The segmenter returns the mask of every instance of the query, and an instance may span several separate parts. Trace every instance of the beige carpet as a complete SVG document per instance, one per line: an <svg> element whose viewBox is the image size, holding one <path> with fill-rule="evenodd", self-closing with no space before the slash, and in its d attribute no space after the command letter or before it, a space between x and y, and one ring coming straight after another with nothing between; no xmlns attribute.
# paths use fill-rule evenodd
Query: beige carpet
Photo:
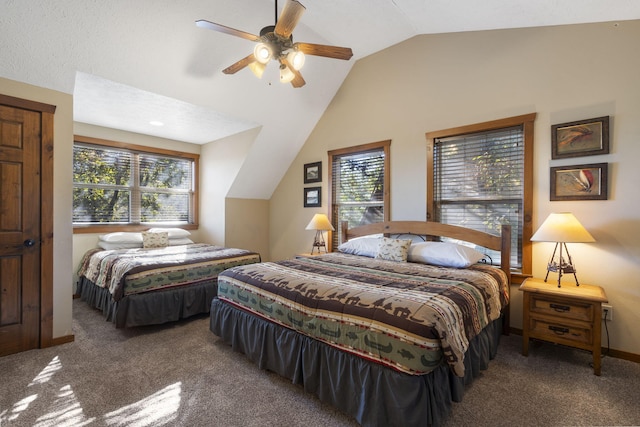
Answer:
<svg viewBox="0 0 640 427"><path fill-rule="evenodd" d="M0 358L0 427L17 426L356 426L351 419L322 403L285 379L259 369L218 340L208 329L208 316L163 326L118 330L80 300L73 300L75 342L52 348L32 351ZM462 403L454 405L446 426L640 425L640 365L618 359L604 358L601 378L592 375L589 353L541 343L532 343L528 359L520 355L521 337L513 335L502 339L498 356L484 374L469 387Z"/></svg>

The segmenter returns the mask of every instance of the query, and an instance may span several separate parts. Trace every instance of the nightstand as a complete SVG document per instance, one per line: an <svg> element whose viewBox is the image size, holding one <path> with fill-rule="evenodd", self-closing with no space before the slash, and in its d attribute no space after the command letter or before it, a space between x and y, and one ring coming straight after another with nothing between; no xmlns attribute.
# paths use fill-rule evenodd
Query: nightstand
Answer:
<svg viewBox="0 0 640 427"><path fill-rule="evenodd" d="M532 338L591 351L593 356L594 375L600 375L601 369L601 327L602 317L601 304L608 302L605 292L601 287L582 284L578 287L574 284L564 284L559 289L555 281L545 282L541 279L529 278L518 288L523 292L523 355L528 356L529 340Z"/></svg>

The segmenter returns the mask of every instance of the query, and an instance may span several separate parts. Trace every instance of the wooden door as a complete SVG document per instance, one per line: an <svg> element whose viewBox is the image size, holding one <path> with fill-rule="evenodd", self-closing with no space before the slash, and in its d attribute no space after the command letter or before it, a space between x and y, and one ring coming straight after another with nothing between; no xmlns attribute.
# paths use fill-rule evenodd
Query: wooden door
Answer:
<svg viewBox="0 0 640 427"><path fill-rule="evenodd" d="M42 144L41 113L0 104L0 356L40 347L41 299L41 181L41 156Z"/></svg>

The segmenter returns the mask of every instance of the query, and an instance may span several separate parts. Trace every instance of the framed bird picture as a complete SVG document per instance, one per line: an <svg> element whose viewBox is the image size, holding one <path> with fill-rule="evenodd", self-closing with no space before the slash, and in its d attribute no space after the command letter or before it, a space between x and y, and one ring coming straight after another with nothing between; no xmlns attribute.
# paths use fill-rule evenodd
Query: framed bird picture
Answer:
<svg viewBox="0 0 640 427"><path fill-rule="evenodd" d="M575 165L571 166L551 167L550 174L550 201L569 200L607 200L608 196L608 163L598 163L596 164Z"/></svg>
<svg viewBox="0 0 640 427"><path fill-rule="evenodd" d="M603 154L609 154L609 116L553 125L551 127L552 155L552 159L567 158Z"/></svg>

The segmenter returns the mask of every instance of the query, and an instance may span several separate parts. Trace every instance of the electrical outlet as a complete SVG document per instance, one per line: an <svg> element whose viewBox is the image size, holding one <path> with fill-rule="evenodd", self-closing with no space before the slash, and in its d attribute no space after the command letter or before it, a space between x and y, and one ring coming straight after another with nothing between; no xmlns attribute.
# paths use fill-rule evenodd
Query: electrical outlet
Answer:
<svg viewBox="0 0 640 427"><path fill-rule="evenodd" d="M613 317L613 309L611 305L606 304L602 304L602 320L606 319L608 321L612 321Z"/></svg>

